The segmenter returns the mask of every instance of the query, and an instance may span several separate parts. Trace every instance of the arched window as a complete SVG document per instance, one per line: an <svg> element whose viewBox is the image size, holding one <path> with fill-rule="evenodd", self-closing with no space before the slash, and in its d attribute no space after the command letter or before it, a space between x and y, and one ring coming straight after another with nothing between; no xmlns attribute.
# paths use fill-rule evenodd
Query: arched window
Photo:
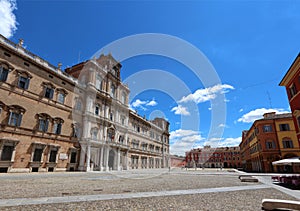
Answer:
<svg viewBox="0 0 300 211"><path fill-rule="evenodd" d="M40 113L39 115L38 113L38 130L42 132L47 132L48 130L49 123L51 119L51 118L48 114L44 113Z"/></svg>
<svg viewBox="0 0 300 211"><path fill-rule="evenodd" d="M22 107L17 105L13 105L8 107L9 113L8 125L13 126L19 127L21 125L22 117L26 110Z"/></svg>
<svg viewBox="0 0 300 211"><path fill-rule="evenodd" d="M43 82L42 84L44 87L44 97L49 99L53 99L53 97L55 86L51 83L47 82Z"/></svg>
<svg viewBox="0 0 300 211"><path fill-rule="evenodd" d="M27 71L17 70L16 69L19 78L18 79L18 86L19 88L27 90L29 86L30 80L32 78L31 73L30 75Z"/></svg>
<svg viewBox="0 0 300 211"><path fill-rule="evenodd" d="M7 79L9 71L9 66L3 63L0 63L0 80L1 82L5 82Z"/></svg>
<svg viewBox="0 0 300 211"><path fill-rule="evenodd" d="M58 103L64 104L67 93L67 91L63 89L59 88L57 90L58 94L57 95L57 102L60 102Z"/></svg>
<svg viewBox="0 0 300 211"><path fill-rule="evenodd" d="M57 135L61 134L62 126L62 125L64 122L64 120L60 118L54 118L53 121L53 133L57 134Z"/></svg>

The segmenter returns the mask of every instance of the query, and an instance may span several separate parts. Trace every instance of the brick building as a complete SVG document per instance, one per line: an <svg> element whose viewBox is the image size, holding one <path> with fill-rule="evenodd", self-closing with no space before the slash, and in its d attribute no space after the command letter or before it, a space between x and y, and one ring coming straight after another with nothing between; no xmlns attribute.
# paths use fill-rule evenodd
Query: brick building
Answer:
<svg viewBox="0 0 300 211"><path fill-rule="evenodd" d="M115 61L111 55L104 56L86 61L69 68L65 71L61 70L61 64L56 67L25 49L22 40L16 44L0 35L0 172L67 171L77 170L88 171L115 170L139 168L156 168L169 167L169 123L160 117L150 121L129 110L128 102L129 88L122 83L120 77L121 64Z"/></svg>
<svg viewBox="0 0 300 211"><path fill-rule="evenodd" d="M264 114L262 119L256 120L252 125L249 130L242 132L242 141L240 144L240 149L243 169L247 171L262 172L272 172L277 171L272 164L272 162L278 160L291 157L300 156L299 145L297 139L294 125L292 116L290 113L284 114L277 114L274 112Z"/></svg>
<svg viewBox="0 0 300 211"><path fill-rule="evenodd" d="M300 144L300 53L299 53L280 83L279 85L281 86L285 86L290 106L292 113L296 131L297 135L297 139Z"/></svg>
<svg viewBox="0 0 300 211"><path fill-rule="evenodd" d="M209 146L204 146L204 148L202 148L194 149L188 152L186 152L186 162L188 167L198 167L219 168L240 168L241 166L241 161L240 156L239 147L222 147L212 148Z"/></svg>

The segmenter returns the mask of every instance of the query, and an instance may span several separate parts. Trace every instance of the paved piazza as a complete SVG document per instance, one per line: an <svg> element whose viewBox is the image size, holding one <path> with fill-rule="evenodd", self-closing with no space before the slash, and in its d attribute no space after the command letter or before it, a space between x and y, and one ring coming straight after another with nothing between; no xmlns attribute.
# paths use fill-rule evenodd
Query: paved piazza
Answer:
<svg viewBox="0 0 300 211"><path fill-rule="evenodd" d="M258 174L259 183L240 182L238 176L244 173L225 170L209 169L204 170L200 169L196 170L174 169L170 171L166 169L161 169L157 170L133 170L118 172L75 172L53 173L9 174L0 174L0 209L3 210L261 210L261 201L265 198L296 200L300 199L300 190L292 190L272 184L270 177L263 174Z"/></svg>

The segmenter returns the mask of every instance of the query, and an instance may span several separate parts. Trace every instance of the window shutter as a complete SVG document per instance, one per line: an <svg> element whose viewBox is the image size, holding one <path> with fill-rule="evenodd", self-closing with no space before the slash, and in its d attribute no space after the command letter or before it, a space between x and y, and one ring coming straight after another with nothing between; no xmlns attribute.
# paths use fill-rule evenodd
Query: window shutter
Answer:
<svg viewBox="0 0 300 211"><path fill-rule="evenodd" d="M61 134L61 126L62 126L60 122L57 126L57 134Z"/></svg>
<svg viewBox="0 0 300 211"><path fill-rule="evenodd" d="M19 76L18 79L18 87L21 87L20 83L21 81L21 76Z"/></svg>
<svg viewBox="0 0 300 211"><path fill-rule="evenodd" d="M53 133L57 134L56 133L58 125L57 123L54 123L53 128Z"/></svg>
<svg viewBox="0 0 300 211"><path fill-rule="evenodd" d="M13 112L10 112L9 118L8 125L11 125L11 121L12 115Z"/></svg>
<svg viewBox="0 0 300 211"><path fill-rule="evenodd" d="M25 83L25 87L23 87L27 90L29 86L30 79L28 78L27 78Z"/></svg>
<svg viewBox="0 0 300 211"><path fill-rule="evenodd" d="M49 120L47 118L45 121L45 127L44 132L47 132L48 130Z"/></svg>
<svg viewBox="0 0 300 211"><path fill-rule="evenodd" d="M50 89L50 93L49 98L52 99L53 98L54 90L52 89Z"/></svg>
<svg viewBox="0 0 300 211"><path fill-rule="evenodd" d="M22 118L22 114L20 114L19 113L18 118L17 126L20 126L21 124Z"/></svg>

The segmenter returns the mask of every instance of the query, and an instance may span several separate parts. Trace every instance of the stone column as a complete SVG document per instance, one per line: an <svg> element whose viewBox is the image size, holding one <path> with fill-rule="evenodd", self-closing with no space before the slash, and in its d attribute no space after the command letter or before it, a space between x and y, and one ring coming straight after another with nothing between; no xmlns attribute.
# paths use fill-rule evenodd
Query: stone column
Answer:
<svg viewBox="0 0 300 211"><path fill-rule="evenodd" d="M128 159L128 151L126 151L124 161L125 159L124 163L125 161L125 170L129 170Z"/></svg>
<svg viewBox="0 0 300 211"><path fill-rule="evenodd" d="M84 171L85 170L84 165L86 154L86 145L81 144L81 148L80 157L79 167L78 167L80 171Z"/></svg>
<svg viewBox="0 0 300 211"><path fill-rule="evenodd" d="M86 171L90 171L91 170L90 167L90 160L91 154L90 156L91 152L90 145L89 143L87 146L87 154L86 167L87 165Z"/></svg>
<svg viewBox="0 0 300 211"><path fill-rule="evenodd" d="M105 163L106 169L104 170L109 171L109 164L108 166L109 158L109 152L110 148L108 146L106 149L106 153L105 158L106 156L105 161Z"/></svg>
<svg viewBox="0 0 300 211"><path fill-rule="evenodd" d="M118 148L117 151L117 170L120 171L121 170L120 165L120 148Z"/></svg>
<svg viewBox="0 0 300 211"><path fill-rule="evenodd" d="M103 171L103 146L101 146L100 155L100 165L99 168L100 166L100 171Z"/></svg>
<svg viewBox="0 0 300 211"><path fill-rule="evenodd" d="M103 134L104 134L103 138L104 142L107 141L107 126L104 126L103 129Z"/></svg>

